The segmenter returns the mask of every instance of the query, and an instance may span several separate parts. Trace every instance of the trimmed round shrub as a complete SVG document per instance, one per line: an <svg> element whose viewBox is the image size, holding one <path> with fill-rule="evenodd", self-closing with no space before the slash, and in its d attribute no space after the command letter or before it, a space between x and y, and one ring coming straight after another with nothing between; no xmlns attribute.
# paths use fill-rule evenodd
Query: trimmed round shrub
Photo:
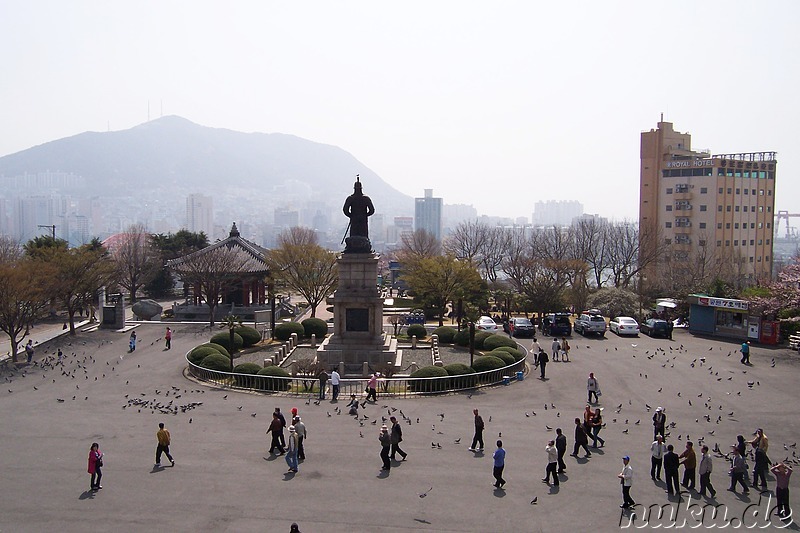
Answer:
<svg viewBox="0 0 800 533"><path fill-rule="evenodd" d="M515 361L521 361L524 357L524 353L518 349L505 346L498 347L500 348L495 348L492 352L504 351L510 354L514 357Z"/></svg>
<svg viewBox="0 0 800 533"><path fill-rule="evenodd" d="M318 318L308 318L300 322L304 330L304 334L306 338L311 338L311 334L315 334L318 341L322 339L328 334L328 326L326 322Z"/></svg>
<svg viewBox="0 0 800 533"><path fill-rule="evenodd" d="M456 332L453 338L453 343L459 346L465 347L469 345L469 330L465 328Z"/></svg>
<svg viewBox="0 0 800 533"><path fill-rule="evenodd" d="M231 354L237 352L243 347L244 341L242 337L236 333L234 333L234 346L230 346L230 331L224 331L213 336L210 340L211 343L217 344L222 346Z"/></svg>
<svg viewBox="0 0 800 533"><path fill-rule="evenodd" d="M470 374L476 371L466 364L460 363L451 363L443 367L448 375L452 376L457 375Z"/></svg>
<svg viewBox="0 0 800 533"><path fill-rule="evenodd" d="M490 337L495 334L484 331L476 331L475 336L475 348L480 350L484 350L484 343L486 339Z"/></svg>
<svg viewBox="0 0 800 533"><path fill-rule="evenodd" d="M466 364L458 363L454 363L443 366L451 378L448 388L453 389L471 388L476 386L477 382L476 377L469 375L475 373L475 370Z"/></svg>
<svg viewBox="0 0 800 533"><path fill-rule="evenodd" d="M202 345L202 346L206 347L210 347L216 350L224 355L230 358L230 354L227 349L223 346L219 344L213 343L207 343Z"/></svg>
<svg viewBox="0 0 800 533"><path fill-rule="evenodd" d="M288 378L291 376L283 369L276 366L267 366L258 371L257 375L266 377L256 382L256 388L262 390L283 391L287 391L291 380L285 379L272 379L275 378Z"/></svg>
<svg viewBox="0 0 800 533"><path fill-rule="evenodd" d="M260 364L249 362L237 364L233 369L234 373L249 374L257 374L262 368Z"/></svg>
<svg viewBox="0 0 800 533"><path fill-rule="evenodd" d="M516 360L513 355L503 350L499 349L494 350L487 353L487 355L499 358L503 360L505 364L504 366L515 364Z"/></svg>
<svg viewBox="0 0 800 533"><path fill-rule="evenodd" d="M203 360L208 356L214 354L218 354L222 355L220 352L213 348L205 345L194 348L188 355L188 360L192 363L196 365L200 365Z"/></svg>
<svg viewBox="0 0 800 533"><path fill-rule="evenodd" d="M456 329L448 326L437 327L432 333L438 335L440 344L453 344L455 335L459 332Z"/></svg>
<svg viewBox="0 0 800 533"><path fill-rule="evenodd" d="M407 336L409 337L416 336L418 340L425 339L427 335L427 331L424 325L420 324L411 324L407 329Z"/></svg>
<svg viewBox="0 0 800 533"><path fill-rule="evenodd" d="M448 385L448 380L444 379L432 380L418 380L410 379L409 384L410 390L416 392L439 392L447 389ZM427 366L419 369L410 375L411 378L432 378L436 377L440 378L448 376L448 372L443 367L433 366Z"/></svg>
<svg viewBox="0 0 800 533"><path fill-rule="evenodd" d="M492 355L484 355L486 356L481 356L474 359L472 367L476 372L481 372L498 369L507 366L505 362L501 359Z"/></svg>
<svg viewBox="0 0 800 533"><path fill-rule="evenodd" d="M276 325L275 328L274 336L277 340L286 341L290 338L292 333L297 333L299 338L304 338L304 328L302 324L297 322L283 322Z"/></svg>
<svg viewBox="0 0 800 533"><path fill-rule="evenodd" d="M201 367L213 370L225 372L230 371L231 359L217 352L215 352L205 357L200 364Z"/></svg>
<svg viewBox="0 0 800 533"><path fill-rule="evenodd" d="M243 347L247 348L254 345L259 343L261 340L261 335L259 331L251 327L246 326L235 327L234 332L242 337L243 341Z"/></svg>
<svg viewBox="0 0 800 533"><path fill-rule="evenodd" d="M505 346L513 348L517 348L517 343L512 339L504 335L493 334L484 340L483 347L486 351L491 351L498 347Z"/></svg>

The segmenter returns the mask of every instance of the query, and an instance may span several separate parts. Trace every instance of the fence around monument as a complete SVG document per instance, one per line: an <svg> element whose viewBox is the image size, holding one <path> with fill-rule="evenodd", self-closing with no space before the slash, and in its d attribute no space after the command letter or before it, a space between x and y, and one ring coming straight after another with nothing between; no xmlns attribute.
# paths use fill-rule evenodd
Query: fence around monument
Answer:
<svg viewBox="0 0 800 533"><path fill-rule="evenodd" d="M398 377L380 378L377 390L379 395L401 397L454 392L501 384L507 384L516 379L526 368L526 358L499 369L463 375L424 378ZM187 360L189 374L201 381L225 388L301 396L308 395L319 396L319 380L311 376L279 377L264 375L243 374L205 369ZM339 397L349 399L352 393L359 399L365 394L368 378L341 378ZM326 398L332 398L329 392Z"/></svg>

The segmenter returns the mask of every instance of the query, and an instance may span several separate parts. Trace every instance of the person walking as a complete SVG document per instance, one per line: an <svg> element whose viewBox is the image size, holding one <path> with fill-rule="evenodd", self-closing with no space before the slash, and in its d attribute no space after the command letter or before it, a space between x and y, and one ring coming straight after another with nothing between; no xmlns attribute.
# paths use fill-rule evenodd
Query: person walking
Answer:
<svg viewBox="0 0 800 533"><path fill-rule="evenodd" d="M279 407L275 407L274 413L277 414L278 418L280 421L282 426L278 436L280 444L282 449L286 447L286 442L285 444L283 429L287 427L286 420Z"/></svg>
<svg viewBox="0 0 800 533"><path fill-rule="evenodd" d="M170 465L174 467L175 462L170 453L169 447L171 443L171 437L169 432L165 427L164 422L158 424L159 429L157 432L157 445L154 468L159 468L161 465L161 456L163 452L171 463Z"/></svg>
<svg viewBox="0 0 800 533"><path fill-rule="evenodd" d="M172 331L169 326L166 328L165 337L165 347L166 351L171 349Z"/></svg>
<svg viewBox="0 0 800 533"><path fill-rule="evenodd" d="M618 475L622 488L623 502L620 506L620 508L627 509L636 505L636 504L630 495L630 491L632 484L633 470L630 464L630 457L626 455L623 458L623 469Z"/></svg>
<svg viewBox="0 0 800 533"><path fill-rule="evenodd" d="M319 387L319 395L318 400L325 400L325 391L329 377L327 373L324 368L318 373Z"/></svg>
<svg viewBox="0 0 800 533"><path fill-rule="evenodd" d="M298 460L305 460L305 456L304 443L307 437L307 430L305 425L300 416L295 416L292 423L295 428L295 432L297 436L297 443L298 451L297 456Z"/></svg>
<svg viewBox="0 0 800 533"><path fill-rule="evenodd" d="M470 445L469 451L483 451L484 447L483 434L484 427L484 422L482 418L479 414L478 409L473 409L474 419L474 434L471 446ZM479 443L480 447L477 447Z"/></svg>
<svg viewBox="0 0 800 533"><path fill-rule="evenodd" d="M330 379L332 388L332 400L337 403L340 390L340 375L337 369L334 368L331 373Z"/></svg>
<svg viewBox="0 0 800 533"><path fill-rule="evenodd" d="M588 399L587 402L592 404L592 397L593 395L596 403L598 402L598 398L599 384L595 377L593 372L590 372L587 382Z"/></svg>
<svg viewBox="0 0 800 533"><path fill-rule="evenodd" d="M557 460L558 462L558 469L557 473L563 473L566 469L566 465L563 458L566 452L567 446L567 440L565 435L563 435L561 428L557 428L556 431L557 436L555 440L555 445L558 452Z"/></svg>
<svg viewBox="0 0 800 533"><path fill-rule="evenodd" d="M687 440L684 452L678 457L684 460L680 463L684 465L684 473L681 485L690 490L694 490L696 481L696 470L697 462L696 453L693 447L693 443Z"/></svg>
<svg viewBox="0 0 800 533"><path fill-rule="evenodd" d="M135 351L136 348L136 344L137 336L135 331L133 331L130 336L129 343L129 350L131 353Z"/></svg>
<svg viewBox="0 0 800 533"><path fill-rule="evenodd" d="M553 341L551 345L551 349L553 356L553 361L558 363L559 359L559 355L561 348L560 342L559 341L557 337L554 337Z"/></svg>
<svg viewBox="0 0 800 533"><path fill-rule="evenodd" d="M27 363L30 364L34 355L35 351L31 340L30 338L25 347L25 348Z"/></svg>
<svg viewBox="0 0 800 533"><path fill-rule="evenodd" d="M289 435L287 445L287 450L285 459L289 468L289 472L298 473L298 440L295 427L291 424L288 429Z"/></svg>
<svg viewBox="0 0 800 533"><path fill-rule="evenodd" d="M565 362L569 362L569 356L570 346L566 338L567 337L562 337L561 344L562 356L563 354L562 361Z"/></svg>
<svg viewBox="0 0 800 533"><path fill-rule="evenodd" d="M674 446L671 444L667 446L667 452L664 456L663 462L667 488L666 492L671 496L674 495L680 495L679 478L679 466L680 462L679 457L674 451Z"/></svg>
<svg viewBox="0 0 800 533"><path fill-rule="evenodd" d="M506 451L504 450L502 440L497 440L496 443L497 448L493 453L493 475L495 479L494 488L502 489L506 483L502 476L505 463Z"/></svg>
<svg viewBox="0 0 800 533"><path fill-rule="evenodd" d="M789 501L789 480L792 473L792 468L781 462L772 467L771 472L776 476L776 481L777 515L781 518L787 518L791 516Z"/></svg>
<svg viewBox="0 0 800 533"><path fill-rule="evenodd" d="M391 416L390 420L392 424L391 433L391 451L390 456L391 460L395 460L397 453L401 455L404 462L408 454L400 448L400 442L402 442L402 429L395 416Z"/></svg>
<svg viewBox="0 0 800 533"><path fill-rule="evenodd" d="M371 374L367 384L367 395L366 400L368 401L371 397L375 403L377 401L377 377L375 373Z"/></svg>
<svg viewBox="0 0 800 533"><path fill-rule="evenodd" d="M284 446L281 442L281 438L283 431L283 426L277 412L273 412L273 418L266 432L267 434L271 433L271 445L269 451L272 455L277 447L279 452L278 455L282 455L285 453Z"/></svg>
<svg viewBox="0 0 800 533"><path fill-rule="evenodd" d="M731 484L727 491L735 492L737 483L741 484L743 490L743 494L749 494L749 489L745 481L745 477L747 473L747 467L745 459L739 451L739 446L732 446L733 454L731 461L730 476L731 474Z"/></svg>
<svg viewBox="0 0 800 533"><path fill-rule="evenodd" d="M580 447L583 447L586 453L586 457L591 457L591 453L588 448L588 437L581 422L580 418L575 418L575 441L572 456L577 457Z"/></svg>
<svg viewBox="0 0 800 533"><path fill-rule="evenodd" d="M701 459L699 467L700 483L700 487L699 494L705 498L707 489L712 499L716 496L716 491L713 486L710 479L713 467L712 463L712 459L710 455L708 446L704 445L701 448Z"/></svg>
<svg viewBox="0 0 800 533"><path fill-rule="evenodd" d="M663 442L663 438L661 435L657 435L656 440L651 445L651 479L661 481L661 475L662 465L666 448Z"/></svg>
<svg viewBox="0 0 800 533"><path fill-rule="evenodd" d="M555 445L555 441L550 439L545 449L547 455L548 461L546 469L546 476L541 481L550 485L550 479L551 473L553 480L553 486L559 486L559 479L557 474L558 458L558 451Z"/></svg>
<svg viewBox="0 0 800 533"><path fill-rule="evenodd" d="M603 425L602 412L603 408L598 408L593 411L593 415L590 421L591 430L591 434L593 439L593 443L592 447L597 448L598 441L600 442L600 446L604 446L605 442L603 438L599 437L599 433L601 430Z"/></svg>
<svg viewBox="0 0 800 533"><path fill-rule="evenodd" d="M750 364L750 344L749 340L742 343L740 350L742 354L741 363L748 365Z"/></svg>
<svg viewBox="0 0 800 533"><path fill-rule="evenodd" d="M540 376L543 381L546 375L546 365L549 360L549 358L547 354L544 350L540 350L537 358L537 362L540 370Z"/></svg>
<svg viewBox="0 0 800 533"><path fill-rule="evenodd" d="M391 436L385 423L381 428L379 436L379 440L381 444L381 451L380 456L383 463L382 470L389 471L391 467L390 453L391 441Z"/></svg>
<svg viewBox="0 0 800 533"><path fill-rule="evenodd" d="M761 483L761 491L767 491L767 487L766 474L769 468L769 463L767 455L762 448L756 446L754 456L753 481L752 485L755 489L759 487L759 479Z"/></svg>
<svg viewBox="0 0 800 533"><path fill-rule="evenodd" d="M655 440L659 434L660 435L665 438L666 416L663 407L660 406L656 408L656 411L653 416L654 435L653 439Z"/></svg>
<svg viewBox="0 0 800 533"><path fill-rule="evenodd" d="M542 348L538 342L536 336L534 336L530 347L530 353L534 354L534 359L536 359L538 355L538 354L542 349Z"/></svg>
<svg viewBox="0 0 800 533"><path fill-rule="evenodd" d="M95 442L91 444L88 460L88 472L91 476L90 481L90 490L94 492L103 488L100 484L102 476L103 454L99 449L99 444Z"/></svg>

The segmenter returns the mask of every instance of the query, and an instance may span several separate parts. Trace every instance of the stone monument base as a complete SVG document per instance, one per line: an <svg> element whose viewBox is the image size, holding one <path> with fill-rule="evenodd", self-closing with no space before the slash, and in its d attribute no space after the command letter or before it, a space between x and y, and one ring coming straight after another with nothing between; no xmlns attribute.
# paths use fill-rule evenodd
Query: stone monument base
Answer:
<svg viewBox="0 0 800 533"><path fill-rule="evenodd" d="M399 366L402 360L402 350L397 349L397 339L385 334L382 339L358 342L345 342L334 334L324 340L317 350L317 361L331 368L344 363L346 374L363 375L363 362L367 362L370 367L377 367L385 365Z"/></svg>

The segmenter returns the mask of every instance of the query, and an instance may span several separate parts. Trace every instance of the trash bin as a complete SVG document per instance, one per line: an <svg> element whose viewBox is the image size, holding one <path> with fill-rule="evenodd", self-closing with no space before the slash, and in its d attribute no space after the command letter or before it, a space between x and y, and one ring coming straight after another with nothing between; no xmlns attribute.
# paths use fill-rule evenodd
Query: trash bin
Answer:
<svg viewBox="0 0 800 533"><path fill-rule="evenodd" d="M503 385L509 385L510 383L510 376L503 376Z"/></svg>
<svg viewBox="0 0 800 533"><path fill-rule="evenodd" d="M524 375L523 371L517 371L516 374L516 379L517 381L521 381L524 379Z"/></svg>

